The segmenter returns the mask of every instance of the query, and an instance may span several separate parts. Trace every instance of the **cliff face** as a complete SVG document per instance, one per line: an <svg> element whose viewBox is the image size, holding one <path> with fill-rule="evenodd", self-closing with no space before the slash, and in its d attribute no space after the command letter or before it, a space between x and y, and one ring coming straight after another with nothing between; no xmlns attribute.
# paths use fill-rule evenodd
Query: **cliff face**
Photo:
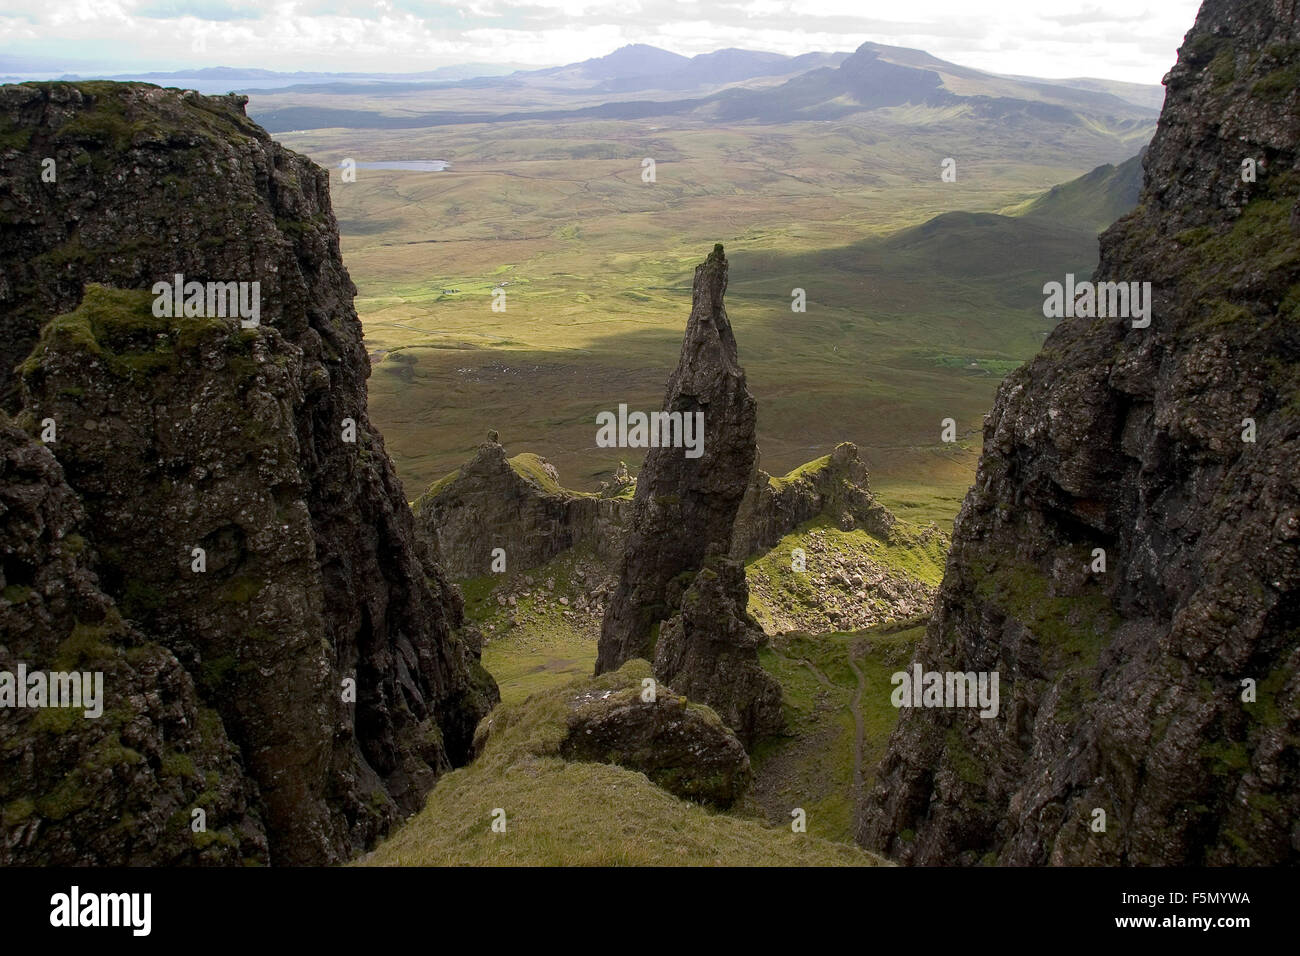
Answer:
<svg viewBox="0 0 1300 956"><path fill-rule="evenodd" d="M267 858L266 833L257 811L257 785L242 772L238 752L228 738L218 715L200 703L192 678L168 649L147 638L123 618L90 569L94 556L81 533L85 514L53 454L0 415L0 672L18 674L20 665L72 673L101 672L106 699L99 701L100 716L87 719L85 709L6 709L0 724L0 861L33 864L237 864ZM191 808L202 807L206 816L204 837L193 834Z"/></svg>
<svg viewBox="0 0 1300 956"><path fill-rule="evenodd" d="M55 421L58 439L47 444L86 511L82 525L102 588L133 628L179 661L216 728L233 741L266 831L272 863L317 863L345 859L416 808L438 774L469 757L475 724L496 699L495 685L478 664L476 635L463 631L460 599L416 541L413 521L382 440L367 418L365 382L370 370L330 207L326 171L276 144L244 116L240 97L211 98L138 84L28 84L0 89L1 252L9 265L0 292L5 367L22 360L17 374L0 379L30 433ZM243 329L235 318L156 317L150 288L178 273L188 282L260 282L260 325ZM132 710L139 702L109 681L109 705ZM56 159L57 182L41 181L42 157ZM14 857L21 862L44 853L39 838ZM195 570L195 548L203 549L205 569ZM346 698L346 679L355 680L355 703ZM144 843L133 850L141 860L153 853ZM126 862L108 852L92 862Z"/></svg>
<svg viewBox="0 0 1300 956"><path fill-rule="evenodd" d="M861 833L862 841L915 863L1100 864L1271 864L1300 862L1295 820L1300 817L1300 428L1300 166L1300 22L1295 4L1281 0L1206 0L1167 80L1168 98L1149 154L1140 207L1103 235L1098 281L1153 282L1154 308L1150 328L1133 328L1129 318L1065 319L1033 361L1007 379L985 424L983 453L975 486L963 504L936 612L917 658L926 670L999 671L1001 704L997 718L946 708L905 710L890 743ZM1258 164L1257 182L1242 181L1246 157Z"/></svg>

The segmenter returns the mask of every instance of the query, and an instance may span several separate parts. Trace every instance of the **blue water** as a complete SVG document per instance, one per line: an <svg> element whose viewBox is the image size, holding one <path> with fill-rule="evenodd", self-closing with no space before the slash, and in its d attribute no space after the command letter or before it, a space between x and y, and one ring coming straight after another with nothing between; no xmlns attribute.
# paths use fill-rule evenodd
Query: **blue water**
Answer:
<svg viewBox="0 0 1300 956"><path fill-rule="evenodd" d="M427 172L434 172L446 170L450 166L450 162L439 160L425 160L421 161L396 161L356 162L356 168L363 169L376 169L399 170Z"/></svg>

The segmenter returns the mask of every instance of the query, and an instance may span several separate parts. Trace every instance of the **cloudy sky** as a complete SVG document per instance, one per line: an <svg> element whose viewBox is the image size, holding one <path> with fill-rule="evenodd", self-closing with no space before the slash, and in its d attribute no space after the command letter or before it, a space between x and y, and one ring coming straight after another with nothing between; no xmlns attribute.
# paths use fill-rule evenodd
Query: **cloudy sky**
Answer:
<svg viewBox="0 0 1300 956"><path fill-rule="evenodd" d="M0 0L0 72L172 69L223 65L285 70L408 72L467 62L548 66L599 56L627 43L648 43L687 55L734 46L795 54L816 50L848 50L867 40L920 48L944 59L995 72L1055 77L1090 76L1156 84L1174 61L1176 49L1195 18L1198 0L660 0L340 0Z"/></svg>

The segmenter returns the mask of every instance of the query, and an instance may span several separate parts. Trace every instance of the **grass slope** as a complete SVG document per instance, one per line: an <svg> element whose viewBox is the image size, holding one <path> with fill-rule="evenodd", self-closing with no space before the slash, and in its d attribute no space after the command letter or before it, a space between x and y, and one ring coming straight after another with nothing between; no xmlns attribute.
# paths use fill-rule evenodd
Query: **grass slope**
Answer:
<svg viewBox="0 0 1300 956"><path fill-rule="evenodd" d="M776 637L760 655L764 668L781 682L789 737L762 741L752 755L756 781L749 799L772 823L788 818L792 807L806 810L809 833L835 841L854 842L858 807L874 781L875 768L884 753L899 713L889 700L893 688L889 676L906 667L925 627L888 625L857 632L814 635L794 632Z"/></svg>
<svg viewBox="0 0 1300 956"><path fill-rule="evenodd" d="M432 791L424 808L362 862L371 865L659 865L786 866L879 865L881 859L860 849L737 816L713 812L671 796L641 774L610 765L566 762L557 756L568 698L578 689L607 690L639 683L650 671L647 663L637 660L618 672L571 683L518 704L503 704L493 713L494 727L484 751L472 765L446 775ZM505 832L494 832L492 825L497 809L505 812Z"/></svg>
<svg viewBox="0 0 1300 956"><path fill-rule="evenodd" d="M1143 178L1142 162L1144 151L1118 165L1106 164L1073 181L1053 187L1040 197L1007 211L1008 214L1055 223L1073 223L1100 233L1137 206Z"/></svg>
<svg viewBox="0 0 1300 956"><path fill-rule="evenodd" d="M600 616L576 610L575 596L606 578L602 563L583 548L562 553L540 568L486 575L460 582L467 618L485 633L482 662L498 683L504 703L514 703L593 672L600 629ZM497 602L498 593L519 593L515 607ZM561 596L570 602L568 608L557 603ZM586 577L580 581L574 574L580 570Z"/></svg>
<svg viewBox="0 0 1300 956"><path fill-rule="evenodd" d="M852 844L858 803L868 788L898 714L889 702L889 675L906 666L922 628L899 622L859 631L810 635L799 631L775 636L760 662L781 684L790 736L763 741L754 752L755 786L735 813L757 815L784 830L795 807L806 811L809 835ZM703 862L709 844L696 810L679 822L673 798L627 779L627 772L614 768L568 765L535 753L544 746L513 748L491 785L502 796L484 810L481 793L488 785L484 776L447 778L460 797L478 801L454 822L471 842L463 858L448 837L433 848L391 847L380 862L531 862L567 860L564 841L597 824L598 813L579 808L567 817L552 805L570 798L572 787L591 789L599 803L612 794L637 805L618 809L619 847L608 841L592 852L621 854L613 862ZM520 714L553 707L557 690L585 682L594 667L600 617L558 609L556 599L592 585L592 556L568 552L541 568L462 581L467 616L488 634L482 661L499 684L504 709L526 704ZM942 548L909 540L891 547L870 539L872 555L934 585L942 572ZM788 565L788 549L808 531L820 530L836 549L853 550L863 546L864 532L843 532L823 521L813 521L788 537L770 554L749 563L750 579L785 576L768 566L775 560ZM542 821L522 846L487 830L491 808L535 815ZM640 827L663 825L690 845L657 858ZM733 850L749 861L771 852L745 829L728 831ZM530 591L513 608L496 602L497 592ZM539 716L524 721L544 725ZM574 578L581 567L586 580ZM436 813L448 812L440 801Z"/></svg>
<svg viewBox="0 0 1300 956"><path fill-rule="evenodd" d="M829 516L823 515L803 524L781 539L771 550L746 562L746 573L750 588L749 611L769 633L789 629L792 620L796 627L814 627L813 622L821 620L831 602L828 590L816 588L814 579L833 576L842 567L867 566L893 580L912 579L934 591L942 580L949 542L942 534L927 534L902 520L895 526L893 542L885 542L860 529L843 532ZM882 588L863 585L867 597L857 600L858 587L836 582L835 596L878 614L877 620L897 618ZM805 551L806 572L793 571L791 555L796 548Z"/></svg>

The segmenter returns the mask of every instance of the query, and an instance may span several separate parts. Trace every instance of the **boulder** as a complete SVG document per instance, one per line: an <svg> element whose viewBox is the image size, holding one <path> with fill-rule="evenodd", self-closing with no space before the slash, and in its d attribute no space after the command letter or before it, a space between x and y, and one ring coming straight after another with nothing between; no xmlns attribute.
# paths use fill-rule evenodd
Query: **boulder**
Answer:
<svg viewBox="0 0 1300 956"><path fill-rule="evenodd" d="M650 780L679 797L726 809L744 793L751 779L749 758L741 741L710 708L688 700L663 683L657 684L653 703L643 699L644 688L635 676L644 672L644 662L634 662L618 672L628 671L629 685L617 690L579 689L568 700L567 732L558 749L564 759L610 763L645 773Z"/></svg>

